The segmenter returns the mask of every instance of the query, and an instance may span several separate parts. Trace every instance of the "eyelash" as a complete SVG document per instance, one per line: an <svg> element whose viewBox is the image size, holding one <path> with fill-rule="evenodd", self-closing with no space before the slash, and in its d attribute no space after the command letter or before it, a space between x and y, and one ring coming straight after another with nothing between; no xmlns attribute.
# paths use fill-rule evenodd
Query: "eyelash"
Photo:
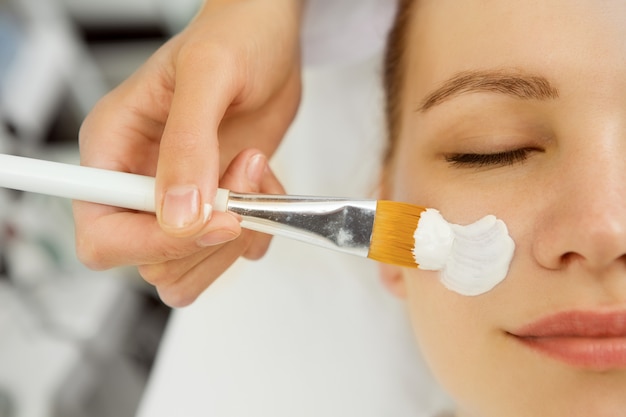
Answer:
<svg viewBox="0 0 626 417"><path fill-rule="evenodd" d="M525 162L529 157L531 152L538 151L538 149L532 148L522 148L509 151L487 154L474 154L470 153L464 154L451 154L445 156L445 160L452 165L460 167L480 168L489 167L503 167Z"/></svg>

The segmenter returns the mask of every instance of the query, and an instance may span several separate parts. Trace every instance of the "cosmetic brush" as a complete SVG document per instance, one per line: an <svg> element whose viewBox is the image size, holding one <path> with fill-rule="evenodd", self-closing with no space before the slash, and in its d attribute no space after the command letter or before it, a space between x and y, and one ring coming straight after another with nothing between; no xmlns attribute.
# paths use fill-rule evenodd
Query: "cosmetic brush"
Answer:
<svg viewBox="0 0 626 417"><path fill-rule="evenodd" d="M409 267L417 267L413 253L415 242L414 236L421 214L426 208L404 203L381 200L359 200L331 197L249 194L237 193L219 188L213 206L214 210L231 212L240 216L242 228L289 238L334 250L372 259L380 262ZM96 203L145 212L155 212L155 181L153 177L3 154L0 154L0 187Z"/></svg>

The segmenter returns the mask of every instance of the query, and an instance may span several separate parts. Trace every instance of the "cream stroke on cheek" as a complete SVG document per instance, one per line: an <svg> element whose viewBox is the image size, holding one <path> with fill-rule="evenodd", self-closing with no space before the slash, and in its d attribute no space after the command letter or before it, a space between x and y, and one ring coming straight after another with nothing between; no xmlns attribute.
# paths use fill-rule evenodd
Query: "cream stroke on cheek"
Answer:
<svg viewBox="0 0 626 417"><path fill-rule="evenodd" d="M436 209L428 209L422 213L414 235L415 243L413 254L419 269L440 271L440 279L445 287L462 295L473 296L482 294L492 289L506 277L514 253L515 245L504 222L490 214L471 224L464 226L447 222Z"/></svg>

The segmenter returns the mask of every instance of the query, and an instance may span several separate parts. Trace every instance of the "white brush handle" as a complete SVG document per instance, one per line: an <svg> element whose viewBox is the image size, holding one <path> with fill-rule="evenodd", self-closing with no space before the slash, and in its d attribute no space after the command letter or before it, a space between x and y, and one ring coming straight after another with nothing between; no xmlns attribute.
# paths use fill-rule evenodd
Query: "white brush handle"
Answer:
<svg viewBox="0 0 626 417"><path fill-rule="evenodd" d="M350 200L339 198L296 196L239 194L223 189L218 189L213 206L214 210L231 212L241 216L241 226L248 229L294 239L327 248L364 257L368 256L377 204L376 200ZM155 212L155 179L147 176L15 156L0 153L0 187L38 193L147 212Z"/></svg>
<svg viewBox="0 0 626 417"><path fill-rule="evenodd" d="M153 177L61 163L3 154L0 154L0 187L13 189L108 205L147 212L155 212L155 181ZM219 189L215 199L214 210L225 211L227 206L229 190Z"/></svg>

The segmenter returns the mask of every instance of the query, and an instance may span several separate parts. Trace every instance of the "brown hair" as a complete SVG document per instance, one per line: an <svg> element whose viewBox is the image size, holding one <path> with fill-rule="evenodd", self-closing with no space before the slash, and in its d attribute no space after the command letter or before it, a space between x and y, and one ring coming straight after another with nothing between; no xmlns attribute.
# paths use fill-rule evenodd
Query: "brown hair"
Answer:
<svg viewBox="0 0 626 417"><path fill-rule="evenodd" d="M396 141L400 133L401 115L400 111L406 64L406 55L410 17L416 0L398 0L396 16L388 36L384 62L383 85L385 93L385 107L388 141L386 153L384 161L384 167L388 166L393 156Z"/></svg>

